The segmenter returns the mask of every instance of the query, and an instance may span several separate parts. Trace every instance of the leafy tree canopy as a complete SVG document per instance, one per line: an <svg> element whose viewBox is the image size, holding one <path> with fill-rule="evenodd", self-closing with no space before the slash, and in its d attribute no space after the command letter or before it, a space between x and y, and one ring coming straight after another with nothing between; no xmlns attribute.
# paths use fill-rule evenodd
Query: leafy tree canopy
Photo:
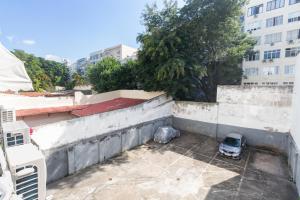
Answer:
<svg viewBox="0 0 300 200"><path fill-rule="evenodd" d="M104 59L96 64L89 67L87 72L89 80L92 85L97 92L104 92L116 90L121 89L136 89L136 77L135 73L136 63L133 61L129 61L123 64L117 60L111 57L109 57Z"/></svg>
<svg viewBox="0 0 300 200"><path fill-rule="evenodd" d="M187 0L184 8L178 9L176 1L165 1L164 8L159 10L156 5L146 7L143 15L143 19L146 31L138 36L137 40L141 43L141 48L138 54L139 72L138 80L142 88L148 90L163 90L177 99L215 101L216 95L217 85L224 84L239 84L242 76L242 70L239 65L246 53L253 49L254 41L241 31L239 18L244 0Z"/></svg>
<svg viewBox="0 0 300 200"><path fill-rule="evenodd" d="M14 50L12 53L17 57L24 62L26 70L33 83L34 90L37 91L41 91L45 90L48 91L54 90L55 85L56 86L61 86L66 87L70 80L69 70L66 65L53 61L49 61L39 57L27 53L22 50Z"/></svg>

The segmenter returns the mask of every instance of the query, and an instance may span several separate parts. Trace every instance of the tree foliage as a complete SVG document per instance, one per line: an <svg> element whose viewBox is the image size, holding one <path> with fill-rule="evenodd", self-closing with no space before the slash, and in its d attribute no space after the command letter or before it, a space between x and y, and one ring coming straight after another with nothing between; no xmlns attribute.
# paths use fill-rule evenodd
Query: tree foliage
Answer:
<svg viewBox="0 0 300 200"><path fill-rule="evenodd" d="M56 86L61 86L66 87L70 80L69 69L64 64L53 61L49 61L39 57L27 53L22 50L14 50L12 53L17 57L24 62L26 70L33 83L34 90L37 91L42 91L44 90L49 91L54 90L55 85Z"/></svg>
<svg viewBox="0 0 300 200"><path fill-rule="evenodd" d="M143 89L150 90L163 90L177 99L199 100L214 101L216 97L217 84L239 84L242 76L242 70L239 65L242 61L245 54L253 48L254 42L241 31L239 18L244 0L187 0L186 5L179 10L175 1L165 1L165 5L163 9L159 10L156 5L146 7L143 18L146 31L138 36L138 40L141 44L141 48L138 54L139 68L140 73L138 79Z"/></svg>
<svg viewBox="0 0 300 200"><path fill-rule="evenodd" d="M116 90L121 89L136 89L136 77L135 73L136 63L133 61L129 61L123 64L117 60L111 57L108 57L94 65L91 65L88 69L88 76L90 83L93 85L93 89L99 92L104 92Z"/></svg>

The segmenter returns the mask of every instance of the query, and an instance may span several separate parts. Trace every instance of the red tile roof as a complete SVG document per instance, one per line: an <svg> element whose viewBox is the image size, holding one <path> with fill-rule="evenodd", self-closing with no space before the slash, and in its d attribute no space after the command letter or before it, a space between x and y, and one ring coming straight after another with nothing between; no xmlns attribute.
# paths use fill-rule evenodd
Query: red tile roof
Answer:
<svg viewBox="0 0 300 200"><path fill-rule="evenodd" d="M120 98L119 98L111 100L95 104L84 105L70 106L59 107L41 108L33 109L17 110L16 113L17 117L21 117L38 115L45 114L58 113L69 112L74 115L80 117L87 116L99 113L107 112L109 111L130 107L144 102L146 101L142 99Z"/></svg>
<svg viewBox="0 0 300 200"><path fill-rule="evenodd" d="M130 107L144 102L146 100L138 99L122 98L118 98L116 99L115 99L96 104L91 104L86 107L81 109L77 109L73 111L72 112L73 115L81 117L84 116L92 115L94 114L106 112L119 109Z"/></svg>

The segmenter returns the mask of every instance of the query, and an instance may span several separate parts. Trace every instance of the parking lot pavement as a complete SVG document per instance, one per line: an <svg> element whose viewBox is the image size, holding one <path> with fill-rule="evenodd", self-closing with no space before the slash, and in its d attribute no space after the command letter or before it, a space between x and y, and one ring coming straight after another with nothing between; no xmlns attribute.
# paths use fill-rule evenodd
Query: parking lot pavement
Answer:
<svg viewBox="0 0 300 200"><path fill-rule="evenodd" d="M148 199L175 200L179 199L204 200L251 200L255 199L274 200L297 200L298 196L295 184L289 181L289 172L286 160L284 156L270 152L251 148L246 149L241 160L234 160L226 158L218 154L217 149L218 143L211 138L193 134L185 133L179 138L177 138L167 145L162 145L151 142L147 144L127 152L101 165L97 165L84 170L74 175L65 178L57 182L48 185L47 195L47 199L83 200L102 199L108 200L113 199L127 199L132 200L139 199Z"/></svg>

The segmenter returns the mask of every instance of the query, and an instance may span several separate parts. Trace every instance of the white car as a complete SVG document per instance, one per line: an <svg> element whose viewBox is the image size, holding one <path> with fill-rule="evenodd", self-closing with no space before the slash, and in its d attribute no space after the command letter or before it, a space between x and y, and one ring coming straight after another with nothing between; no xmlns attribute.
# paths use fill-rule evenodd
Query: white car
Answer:
<svg viewBox="0 0 300 200"><path fill-rule="evenodd" d="M241 157L242 152L246 145L246 138L243 136L239 134L235 133L230 133L232 134L228 134L223 141L219 146L219 151L222 155L234 158L235 159L240 159Z"/></svg>

